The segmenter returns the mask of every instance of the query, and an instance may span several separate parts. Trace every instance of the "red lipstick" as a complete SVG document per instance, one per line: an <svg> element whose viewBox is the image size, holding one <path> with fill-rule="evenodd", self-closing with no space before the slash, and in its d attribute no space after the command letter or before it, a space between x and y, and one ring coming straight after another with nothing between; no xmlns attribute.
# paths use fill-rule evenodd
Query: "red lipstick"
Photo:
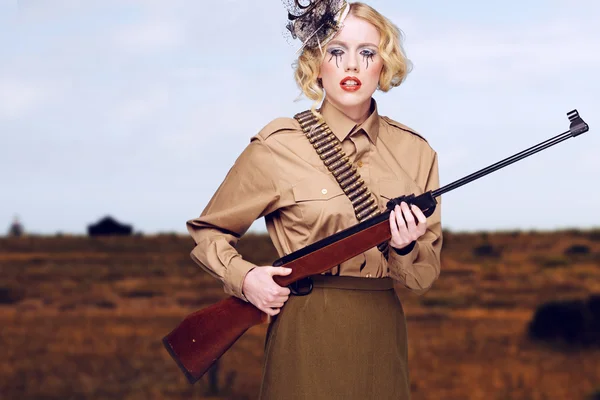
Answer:
<svg viewBox="0 0 600 400"><path fill-rule="evenodd" d="M344 90L350 92L354 92L359 90L362 84L360 80L357 78L352 76L348 76L346 77L340 81L340 87Z"/></svg>

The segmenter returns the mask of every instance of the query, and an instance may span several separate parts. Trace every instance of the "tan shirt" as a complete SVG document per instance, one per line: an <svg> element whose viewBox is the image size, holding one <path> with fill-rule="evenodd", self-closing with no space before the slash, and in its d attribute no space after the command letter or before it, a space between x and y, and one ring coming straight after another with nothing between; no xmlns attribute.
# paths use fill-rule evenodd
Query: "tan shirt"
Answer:
<svg viewBox="0 0 600 400"><path fill-rule="evenodd" d="M191 253L193 260L223 283L225 292L243 299L242 284L245 276L255 265L244 260L235 248L236 243L256 219L264 217L269 235L280 256L290 253L358 223L351 203L305 136L297 121L292 118L278 118L266 125L250 142L235 163L199 218L187 221L187 227L196 244ZM407 127L386 117L378 115L376 102L372 100L372 114L359 126L325 100L322 106L321 113L368 187L374 194L382 212L388 200L406 194L419 194L439 187L437 154L423 138ZM440 217L441 197L436 210L428 219L428 229L408 254L402 256L390 249L388 261L376 247L333 268L333 274L374 278L390 276L413 291L423 293L439 277L442 234Z"/></svg>

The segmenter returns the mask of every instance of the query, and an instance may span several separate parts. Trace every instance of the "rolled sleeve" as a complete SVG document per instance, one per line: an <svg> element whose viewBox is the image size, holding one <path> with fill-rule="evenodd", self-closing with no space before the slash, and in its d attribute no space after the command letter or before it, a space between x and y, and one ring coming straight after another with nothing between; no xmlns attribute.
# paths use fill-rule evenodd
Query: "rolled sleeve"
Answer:
<svg viewBox="0 0 600 400"><path fill-rule="evenodd" d="M255 267L255 265L241 258L241 257L234 258L226 270L226 275L224 281L224 289L226 293L240 298L247 301L242 291L243 282L247 273Z"/></svg>

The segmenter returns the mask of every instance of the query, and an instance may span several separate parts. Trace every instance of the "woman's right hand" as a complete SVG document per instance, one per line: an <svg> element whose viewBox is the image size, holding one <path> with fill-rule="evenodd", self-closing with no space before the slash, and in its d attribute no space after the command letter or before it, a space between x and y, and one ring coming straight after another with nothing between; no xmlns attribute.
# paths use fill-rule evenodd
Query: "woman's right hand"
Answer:
<svg viewBox="0 0 600 400"><path fill-rule="evenodd" d="M273 279L273 275L289 275L293 269L284 267L263 266L254 268L246 274L242 287L242 291L248 301L267 314L273 316L279 313L281 308L288 299L290 292L289 288L279 286Z"/></svg>

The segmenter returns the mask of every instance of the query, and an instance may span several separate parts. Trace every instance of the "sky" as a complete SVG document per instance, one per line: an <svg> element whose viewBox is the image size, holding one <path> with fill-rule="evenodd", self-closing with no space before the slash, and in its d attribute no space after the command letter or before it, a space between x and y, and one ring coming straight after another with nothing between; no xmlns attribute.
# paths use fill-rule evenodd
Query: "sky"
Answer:
<svg viewBox="0 0 600 400"><path fill-rule="evenodd" d="M285 36L287 13L280 0L199 0L87 0L0 0L0 234L17 215L28 232L42 234L66 233L85 234L87 226L108 214L144 233L185 232L185 221L199 216L238 155L261 128L274 118L288 116L310 107L311 101L302 98L293 78L292 64L300 43ZM442 186L568 130L567 112L576 109L590 126L590 132L571 139L442 196L442 223L445 230L462 231L585 229L600 226L600 78L600 2L579 0L513 1L498 2L429 0L423 1L372 0L368 3L392 20L403 31L405 52L414 66L405 83L387 93L375 92L380 114L402 122L422 134L438 154ZM264 221L257 221L250 230L264 231Z"/></svg>

